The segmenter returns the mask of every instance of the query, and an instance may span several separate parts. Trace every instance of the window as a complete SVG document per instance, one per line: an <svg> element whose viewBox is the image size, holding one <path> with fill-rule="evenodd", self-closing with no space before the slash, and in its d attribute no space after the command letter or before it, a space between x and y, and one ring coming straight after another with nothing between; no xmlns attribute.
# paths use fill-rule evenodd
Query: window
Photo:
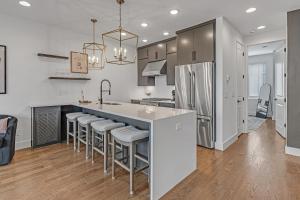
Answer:
<svg viewBox="0 0 300 200"><path fill-rule="evenodd" d="M266 65L262 63L257 63L259 64L250 64L248 67L248 72L249 90L249 97L259 97L260 89L263 84L266 83Z"/></svg>

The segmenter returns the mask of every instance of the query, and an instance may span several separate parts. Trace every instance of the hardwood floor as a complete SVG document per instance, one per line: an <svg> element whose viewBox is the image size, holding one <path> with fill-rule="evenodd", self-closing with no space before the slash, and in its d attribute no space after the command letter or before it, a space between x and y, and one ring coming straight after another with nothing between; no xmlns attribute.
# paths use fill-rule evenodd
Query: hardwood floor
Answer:
<svg viewBox="0 0 300 200"><path fill-rule="evenodd" d="M271 120L267 120L256 132L241 135L238 141L225 152L214 151L198 147L198 170L191 175L162 198L163 200L200 199L224 200L265 199L300 199L300 158L284 155L284 149L285 141L274 131L274 124ZM81 199L87 200L100 199L148 199L148 186L146 177L142 174L137 175L135 184L136 194L132 198L128 194L128 174L118 167L116 180L112 180L110 176L104 177L102 166L102 157L98 155L94 164L89 161L85 161L84 151L77 153L73 152L72 145L59 144L35 150L30 149L18 151L12 163L8 166L0 167L0 200L24 200Z"/></svg>

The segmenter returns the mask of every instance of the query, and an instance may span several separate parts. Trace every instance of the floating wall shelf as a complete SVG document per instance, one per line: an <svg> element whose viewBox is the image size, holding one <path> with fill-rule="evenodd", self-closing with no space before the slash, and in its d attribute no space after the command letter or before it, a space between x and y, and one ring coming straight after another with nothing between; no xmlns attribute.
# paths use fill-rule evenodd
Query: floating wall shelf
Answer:
<svg viewBox="0 0 300 200"><path fill-rule="evenodd" d="M55 80L53 79L64 80L91 80L91 78L83 77L66 77L56 76L47 77L50 79Z"/></svg>
<svg viewBox="0 0 300 200"><path fill-rule="evenodd" d="M69 59L69 57L63 56L49 54L39 53L37 55L41 57L55 58L58 59L65 59L65 60Z"/></svg>

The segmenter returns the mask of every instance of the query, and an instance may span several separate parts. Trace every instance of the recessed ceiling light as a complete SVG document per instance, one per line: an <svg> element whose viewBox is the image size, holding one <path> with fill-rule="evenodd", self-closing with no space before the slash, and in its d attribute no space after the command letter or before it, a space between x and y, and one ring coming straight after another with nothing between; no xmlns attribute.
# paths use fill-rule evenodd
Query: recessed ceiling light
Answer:
<svg viewBox="0 0 300 200"><path fill-rule="evenodd" d="M126 36L126 33L124 32L121 33L122 36Z"/></svg>
<svg viewBox="0 0 300 200"><path fill-rule="evenodd" d="M147 27L148 25L148 24L144 22L144 23L141 24L142 27Z"/></svg>
<svg viewBox="0 0 300 200"><path fill-rule="evenodd" d="M174 15L178 14L179 11L176 9L174 9L170 11L170 14Z"/></svg>
<svg viewBox="0 0 300 200"><path fill-rule="evenodd" d="M263 25L262 26L258 26L257 28L258 30L265 29L267 27Z"/></svg>
<svg viewBox="0 0 300 200"><path fill-rule="evenodd" d="M19 1L19 4L25 7L30 7L31 5L29 2L25 1Z"/></svg>
<svg viewBox="0 0 300 200"><path fill-rule="evenodd" d="M143 39L142 42L147 43L149 41L147 39Z"/></svg>
<svg viewBox="0 0 300 200"><path fill-rule="evenodd" d="M251 13L256 11L256 8L252 7L248 9L247 8L246 13Z"/></svg>
<svg viewBox="0 0 300 200"><path fill-rule="evenodd" d="M169 34L169 32L164 32L163 34L164 36L168 36Z"/></svg>

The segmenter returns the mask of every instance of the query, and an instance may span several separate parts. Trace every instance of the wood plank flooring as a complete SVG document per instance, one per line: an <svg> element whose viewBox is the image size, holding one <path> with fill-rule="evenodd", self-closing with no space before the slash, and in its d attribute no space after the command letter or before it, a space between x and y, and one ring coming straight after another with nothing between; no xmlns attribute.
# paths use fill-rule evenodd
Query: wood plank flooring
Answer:
<svg viewBox="0 0 300 200"><path fill-rule="evenodd" d="M198 170L191 175L162 198L164 200L202 199L207 200L222 200L261 199L292 200L300 199L300 158L284 155L284 149L285 141L274 131L274 124L271 120L267 120L256 132L241 135L238 141L225 152L215 151L199 147L197 151L198 159ZM102 157L97 154L95 164L85 160L84 150L79 153L73 152L73 145L58 144L34 150L29 149L17 151L13 161L9 166L0 167L0 200L66 200L71 199L96 200L149 199L147 179L143 174L137 174L135 184L136 194L131 198L128 193L128 173L121 169L117 169L117 179L113 180L108 176L103 176Z"/></svg>

